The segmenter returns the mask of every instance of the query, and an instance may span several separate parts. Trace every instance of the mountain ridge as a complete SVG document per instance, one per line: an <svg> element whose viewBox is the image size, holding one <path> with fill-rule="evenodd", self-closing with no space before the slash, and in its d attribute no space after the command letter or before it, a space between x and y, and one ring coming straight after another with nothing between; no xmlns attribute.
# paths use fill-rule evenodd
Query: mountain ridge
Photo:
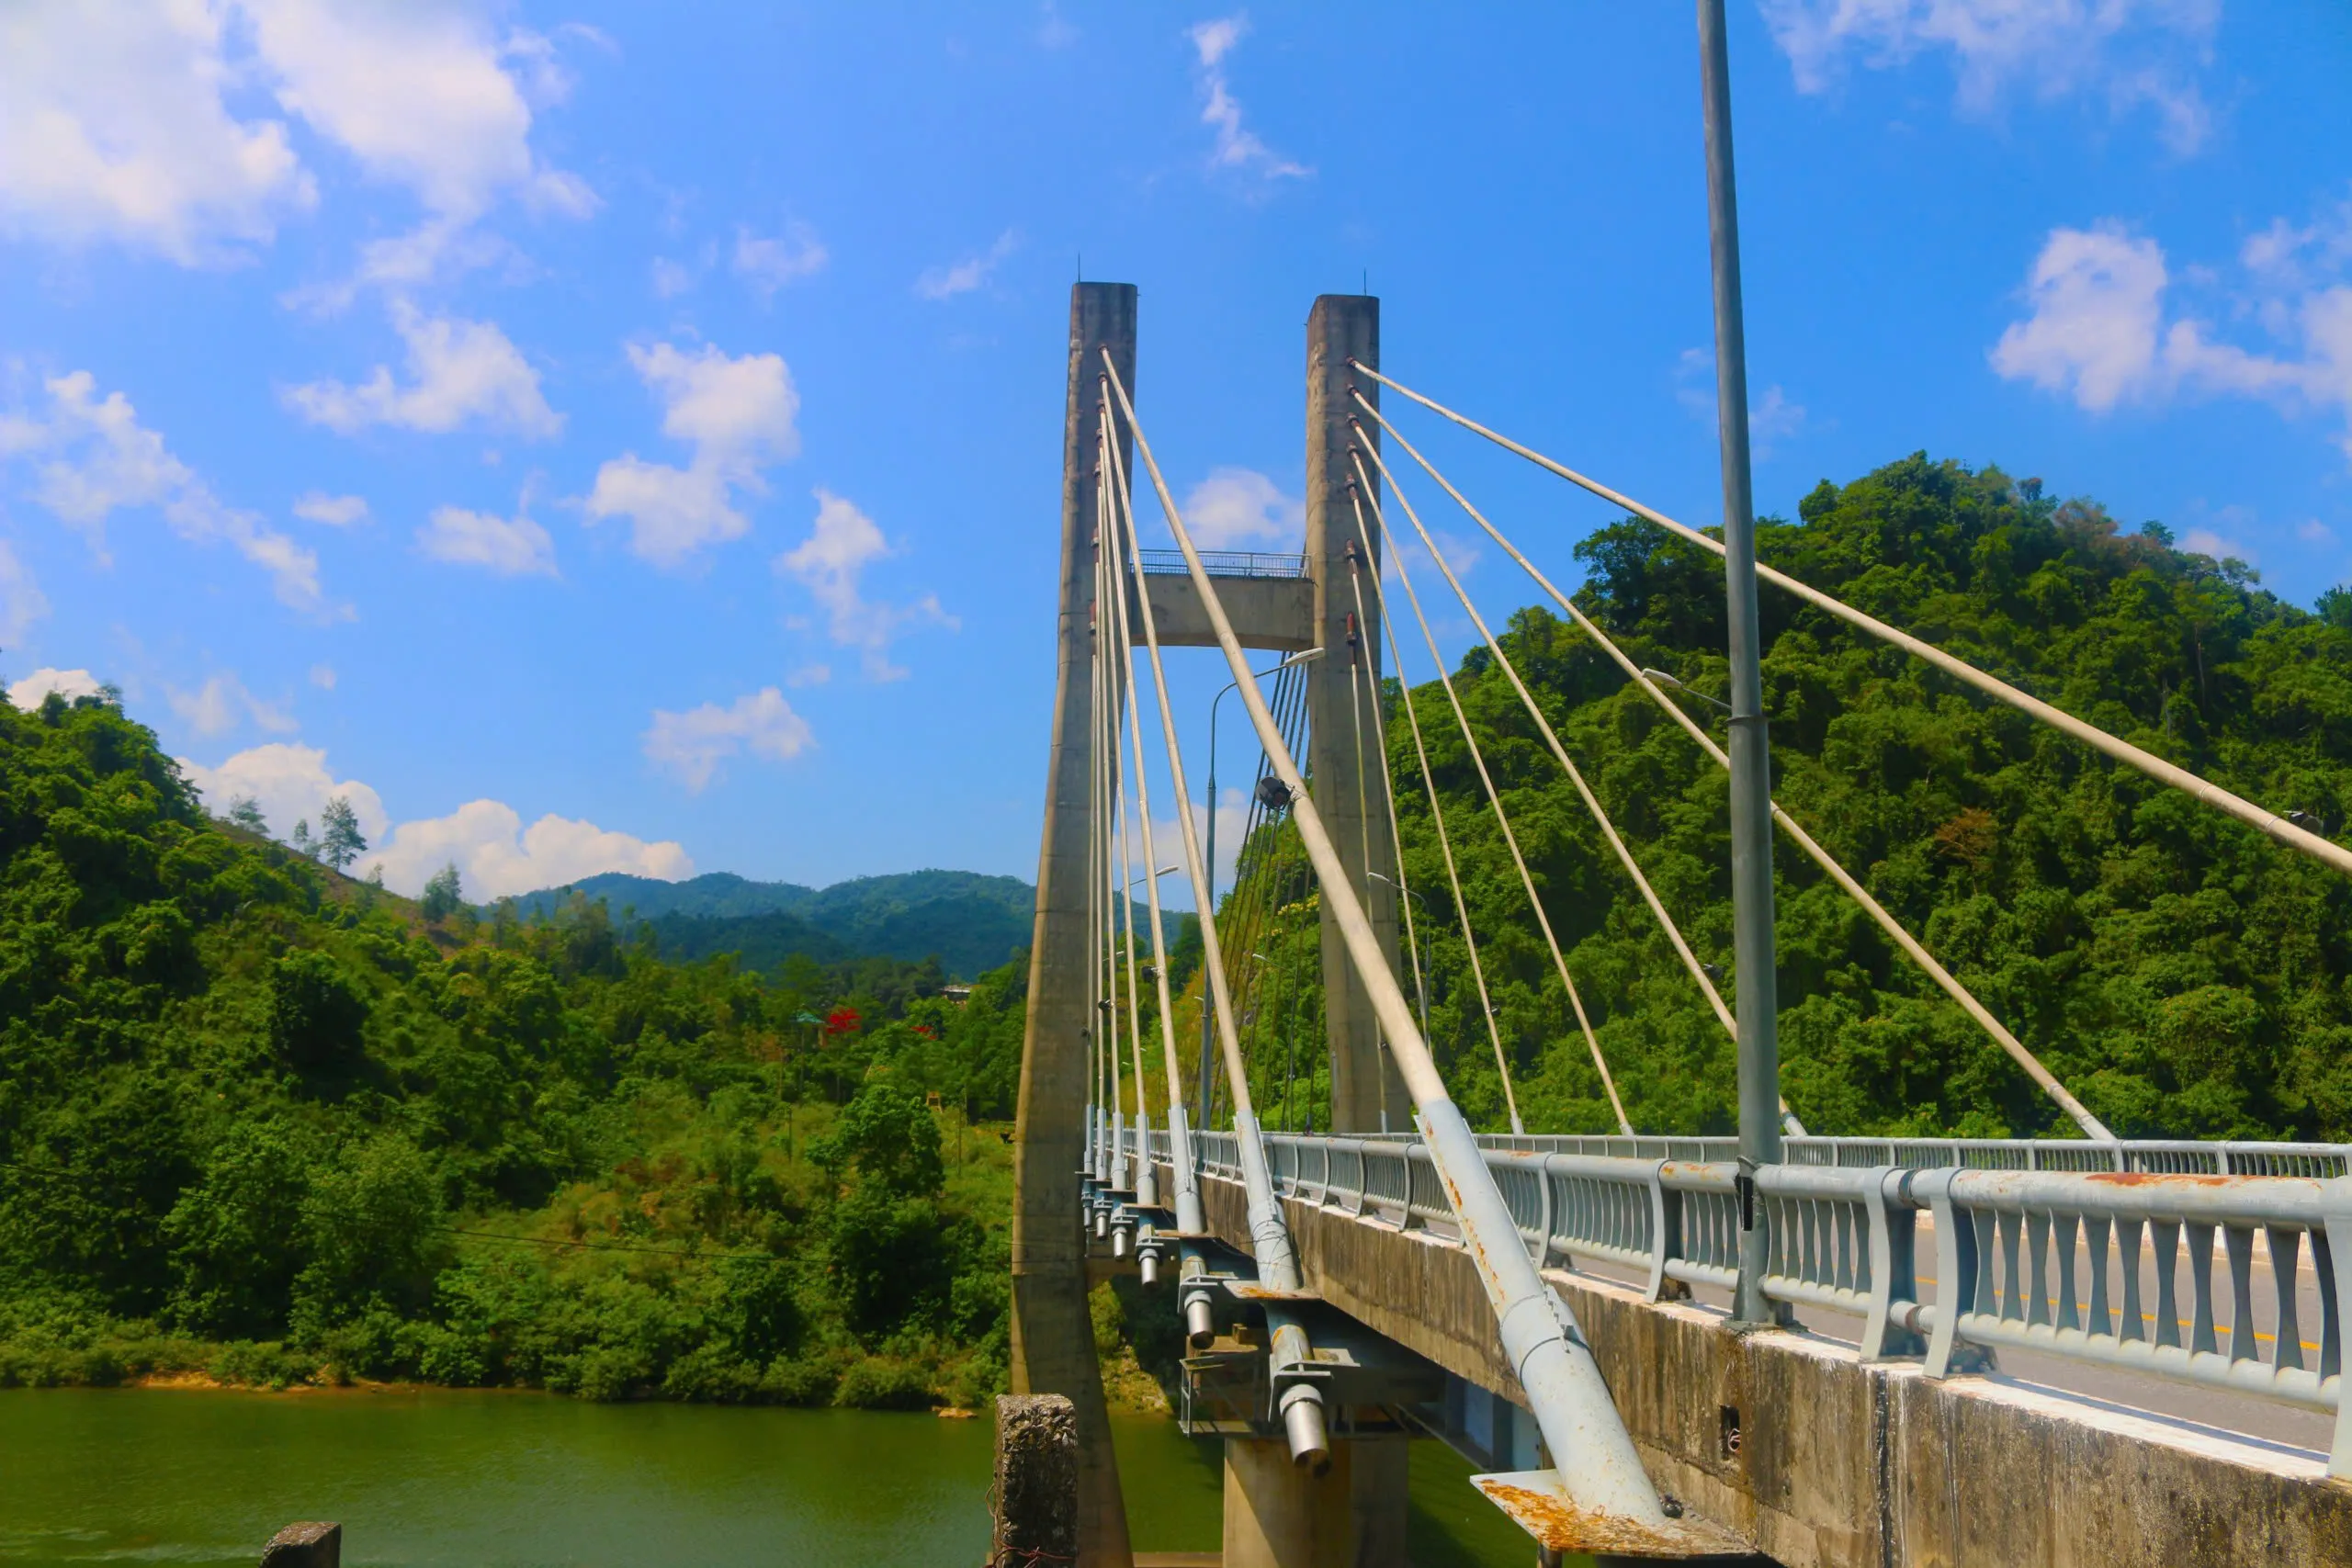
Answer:
<svg viewBox="0 0 2352 1568"><path fill-rule="evenodd" d="M522 914L550 914L574 894L603 902L625 925L650 927L664 954L688 959L737 951L748 967L767 968L794 952L825 961L872 954L915 962L936 956L950 973L965 979L1001 965L1031 940L1035 887L1018 877L927 867L913 872L857 877L819 888L786 882L760 882L729 872L712 872L674 883L623 873L606 873L524 895L514 901Z"/></svg>

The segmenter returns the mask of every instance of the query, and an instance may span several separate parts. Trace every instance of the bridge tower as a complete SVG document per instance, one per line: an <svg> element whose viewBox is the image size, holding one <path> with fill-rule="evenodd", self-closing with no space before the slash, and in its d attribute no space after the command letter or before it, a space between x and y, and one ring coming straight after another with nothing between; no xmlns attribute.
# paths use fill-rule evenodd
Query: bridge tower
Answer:
<svg viewBox="0 0 2352 1568"><path fill-rule="evenodd" d="M1311 786L1315 801L1393 970L1399 947L1395 853L1389 832L1388 773L1371 705L1381 693L1379 566L1376 530L1367 541L1359 536L1356 502L1357 470L1350 452L1360 443L1376 446L1377 429L1356 426L1353 390L1377 402L1378 384L1351 370L1351 360L1377 370L1379 364L1379 300L1370 296L1318 296L1307 319L1306 351L1306 545L1317 641L1327 652L1306 669L1310 729ZM1332 1089L1331 1130L1338 1133L1404 1132L1411 1127L1411 1101L1382 1040L1366 987L1348 960L1337 919L1325 902L1320 938ZM1375 498L1362 497L1367 520Z"/></svg>
<svg viewBox="0 0 2352 1568"><path fill-rule="evenodd" d="M1098 470L1100 351L1107 349L1126 385L1134 386L1137 289L1131 284L1080 283L1073 287L1070 314L1057 640L1057 687L1037 887L1018 1115L1011 1272L1011 1382L1016 1393L1064 1393L1075 1405L1079 1436L1081 1568L1128 1568L1131 1550L1090 1317L1080 1198L1088 1089L1090 1010L1087 976L1094 936L1089 919L1091 805L1090 755L1096 696L1091 674L1095 613L1094 562ZM1122 427L1112 432L1123 454L1130 451L1131 434Z"/></svg>

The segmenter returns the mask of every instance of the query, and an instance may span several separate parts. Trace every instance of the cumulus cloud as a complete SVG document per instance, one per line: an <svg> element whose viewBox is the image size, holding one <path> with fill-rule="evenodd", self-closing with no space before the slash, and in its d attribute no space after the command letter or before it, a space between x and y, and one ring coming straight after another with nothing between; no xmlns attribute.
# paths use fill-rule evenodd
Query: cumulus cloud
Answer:
<svg viewBox="0 0 2352 1568"><path fill-rule="evenodd" d="M815 743L811 728L774 686L741 697L726 708L708 702L684 713L658 709L642 738L643 754L659 769L677 779L689 792L699 793L714 779L726 759L743 753L787 761Z"/></svg>
<svg viewBox="0 0 2352 1568"><path fill-rule="evenodd" d="M826 248L808 224L795 222L779 237L763 237L753 234L748 228L738 228L732 261L734 272L764 299L791 283L821 271L830 258Z"/></svg>
<svg viewBox="0 0 2352 1568"><path fill-rule="evenodd" d="M161 434L140 424L134 408L119 389L99 398L92 373L78 371L44 380L47 405L0 418L0 459L18 457L31 468L30 498L62 521L84 533L102 559L106 559L105 523L119 509L153 507L180 537L198 544L226 543L269 574L281 603L312 615L327 614L315 553L264 525L257 514L225 505L200 477L170 453Z"/></svg>
<svg viewBox="0 0 2352 1568"><path fill-rule="evenodd" d="M289 838L297 822L308 819L315 828L321 809L330 798L342 797L351 804L361 833L372 842L388 831L390 819L377 791L364 782L336 778L327 765L325 750L296 742L272 742L234 753L215 768L181 757L179 766L215 815L225 815L232 800L247 795L254 798L274 837Z"/></svg>
<svg viewBox="0 0 2352 1568"><path fill-rule="evenodd" d="M1196 52L1204 105L1199 119L1213 130L1213 145L1209 162L1212 169L1236 171L1264 181L1307 177L1314 170L1274 152L1257 134L1244 128L1242 107L1232 94L1225 67L1227 58L1250 30L1247 17L1239 14L1196 24L1187 32Z"/></svg>
<svg viewBox="0 0 2352 1568"><path fill-rule="evenodd" d="M442 865L456 863L464 895L472 900L488 900L562 886L601 874L617 872L673 882L694 875L695 864L675 840L648 841L585 821L547 814L525 829L519 813L503 802L482 799L466 804L446 817L402 822L375 852L362 857L356 869L363 875L380 868L386 886L413 897Z"/></svg>
<svg viewBox="0 0 2352 1568"><path fill-rule="evenodd" d="M1018 249L1020 239L1017 230L1007 229L986 251L968 255L948 266L929 268L920 275L913 287L918 298L936 301L978 289L988 282L997 267Z"/></svg>
<svg viewBox="0 0 2352 1568"><path fill-rule="evenodd" d="M20 560L11 544L0 539L0 646L13 646L27 637L33 623L49 615L50 604L29 569Z"/></svg>
<svg viewBox="0 0 2352 1568"><path fill-rule="evenodd" d="M1295 552L1304 548L1305 512L1303 500L1284 495L1269 477L1258 471L1238 467L1218 467L1193 489L1183 503L1182 516L1197 547L1204 549L1266 549Z"/></svg>
<svg viewBox="0 0 2352 1568"><path fill-rule="evenodd" d="M2069 396L2085 410L2103 413L2127 402L2156 403L2178 394L2258 397L2288 408L2335 409L2352 419L2352 284L2320 284L2304 267L2340 266L2317 231L2305 244L2257 250L2258 265L2248 270L2254 292L2236 301L2277 337L2285 352L2257 352L2221 339L2210 322L2169 307L2173 279L2159 243L2109 220L2086 229L2052 230L2030 273L2024 294L2030 312L2007 328L1989 354L1996 373ZM2352 433L2341 441L2352 455Z"/></svg>
<svg viewBox="0 0 2352 1568"><path fill-rule="evenodd" d="M293 504L292 511L297 517L326 526L341 528L353 526L369 520L370 510L366 499L356 495L330 496L322 491L311 491L299 497Z"/></svg>
<svg viewBox="0 0 2352 1568"><path fill-rule="evenodd" d="M111 240L190 265L220 261L272 238L280 219L315 205L318 186L289 134L297 123L373 181L406 188L446 237L510 193L535 209L580 215L596 204L585 184L539 159L528 144L534 108L560 99L567 85L546 39L522 30L497 37L475 7L451 5L315 5L304 0L225 0L218 5L154 0L96 6L74 0L28 0L0 9L0 220L19 231L70 244Z"/></svg>
<svg viewBox="0 0 2352 1568"><path fill-rule="evenodd" d="M209 739L228 732L249 721L262 730L289 734L299 727L285 705L266 703L252 693L232 671L211 674L201 686L192 691L167 685L167 701L174 714L199 736Z"/></svg>
<svg viewBox="0 0 2352 1568"><path fill-rule="evenodd" d="M288 406L304 418L346 435L375 424L442 434L470 424L509 431L532 438L559 434L563 420L545 402L537 372L495 323L447 317L427 318L403 299L391 305L392 323L405 344L409 381L399 383L389 367L379 364L367 382L353 386L329 379L286 389L283 395Z"/></svg>
<svg viewBox="0 0 2352 1568"><path fill-rule="evenodd" d="M775 570L801 582L827 615L829 634L835 644L860 649L865 672L871 681L901 680L909 671L888 660L888 647L899 631L913 624L938 624L953 628L958 624L942 609L934 594L926 594L908 605L895 605L870 601L863 595L861 578L866 565L893 552L875 521L848 500L820 488L815 493L820 508L808 538L775 559Z"/></svg>
<svg viewBox="0 0 2352 1568"><path fill-rule="evenodd" d="M751 525L735 504L737 491L765 494L764 468L797 456L798 397L787 367L777 354L753 354L732 358L711 344L691 354L665 343L628 347L631 364L665 408L662 433L690 446L692 455L685 468L648 461L630 452L602 465L584 509L591 523L624 516L630 521L632 551L662 567L679 567L701 548L742 536Z"/></svg>
<svg viewBox="0 0 2352 1568"><path fill-rule="evenodd" d="M44 666L7 687L9 702L20 710L38 705L53 691L69 700L100 694L103 683L87 669L62 670Z"/></svg>
<svg viewBox="0 0 2352 1568"><path fill-rule="evenodd" d="M392 823L377 791L362 781L336 778L322 749L277 741L236 753L214 768L183 758L179 764L212 812L222 815L239 795L254 796L274 836L287 838L299 819L315 823L327 799L340 795L350 803L361 831L373 847L352 869L362 877L379 868L387 886L411 897L445 863L458 863L468 897L488 899L559 886L604 872L618 871L671 880L693 875L694 863L678 842L647 840L549 813L525 829L520 814L503 803L487 798L470 802L444 817Z"/></svg>
<svg viewBox="0 0 2352 1568"><path fill-rule="evenodd" d="M499 575L557 575L553 541L544 526L524 514L508 519L450 505L437 507L415 536L421 551L431 558L455 564L476 566Z"/></svg>
<svg viewBox="0 0 2352 1568"><path fill-rule="evenodd" d="M2145 105L2156 113L2165 142L2183 155L2196 151L2211 133L2212 115L2198 83L2218 26L2221 0L1763 0L1762 10L1776 42L1789 57L1799 91L1820 94L1834 86L1852 59L1875 67L1901 66L1925 52L1950 51L1956 69L1960 104L1967 113L1990 114L2012 90L2026 88L2047 99L2080 92L2104 98L2117 116Z"/></svg>

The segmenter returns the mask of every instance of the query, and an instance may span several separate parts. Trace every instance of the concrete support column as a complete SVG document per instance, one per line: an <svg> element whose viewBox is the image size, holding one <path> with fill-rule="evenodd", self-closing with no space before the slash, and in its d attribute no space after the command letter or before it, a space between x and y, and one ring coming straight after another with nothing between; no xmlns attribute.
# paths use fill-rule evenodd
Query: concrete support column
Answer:
<svg viewBox="0 0 2352 1568"><path fill-rule="evenodd" d="M1315 627L1325 657L1306 666L1310 728L1309 782L1316 804L1393 969L1398 948L1395 855L1388 827L1388 773L1377 744L1374 712L1381 672L1376 556L1360 568L1365 624L1359 624L1350 547L1357 536L1350 450L1360 435L1349 423L1356 385L1376 402L1378 384L1351 373L1350 357L1375 369L1379 363L1378 300L1369 296L1319 296L1307 323L1306 551L1314 593ZM1327 1044L1332 1067L1332 1131L1342 1133L1403 1131L1411 1127L1411 1101L1384 1045L1367 992L1349 964L1342 937L1327 902L1321 922L1321 955L1326 994Z"/></svg>
<svg viewBox="0 0 2352 1568"><path fill-rule="evenodd" d="M1403 1437L1335 1441L1329 1470L1317 1478L1294 1464L1284 1440L1228 1438L1225 1445L1223 1562L1226 1568L1407 1568L1406 1525L1408 1442Z"/></svg>
<svg viewBox="0 0 2352 1568"><path fill-rule="evenodd" d="M1101 350L1107 346L1124 381L1133 387L1137 295L1132 284L1080 284L1073 288L1069 337L1057 649L1057 676L1037 891L1018 1113L1011 1274L1011 1382L1015 1393L1063 1393L1074 1405L1079 1451L1080 1562L1086 1568L1129 1568L1130 1544L1087 1305L1079 1174L1085 1156L1083 1114L1088 1099L1090 1008L1089 844L1093 814L1089 762L1094 713L1092 633ZM1123 427L1114 433L1124 448L1130 438Z"/></svg>

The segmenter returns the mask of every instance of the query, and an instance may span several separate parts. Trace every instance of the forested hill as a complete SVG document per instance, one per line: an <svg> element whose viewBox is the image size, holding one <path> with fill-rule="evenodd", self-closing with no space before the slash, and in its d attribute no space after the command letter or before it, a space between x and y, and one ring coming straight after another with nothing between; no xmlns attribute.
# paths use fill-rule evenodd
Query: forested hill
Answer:
<svg viewBox="0 0 2352 1568"><path fill-rule="evenodd" d="M941 965L874 957L748 975L727 959L681 964L617 932L602 904L574 897L541 919L458 908L442 918L207 816L153 736L106 698L50 698L30 713L0 703L0 1382L111 1382L149 1370L194 1369L250 1382L347 1375L539 1385L593 1394L898 1404L977 1399L1001 1382L1009 1138L987 1123L1012 1113L1023 1027L1025 962L983 975L961 1006L942 996Z"/></svg>
<svg viewBox="0 0 2352 1568"><path fill-rule="evenodd" d="M2352 881L1984 697L1768 585L1762 587L1765 694L1780 801L2120 1134L2352 1138ZM2245 565L2177 550L2159 526L2126 534L2094 502L2044 500L2039 484L1917 456L1804 498L1799 522L1759 525L1761 558L2261 804L2340 839L2352 808L2352 595L2334 589L2306 612L2264 590ZM1776 841L1783 1090L1809 1128L1828 1134L2072 1132L2049 1101L1783 837ZM1727 1130L1734 1121L1733 1049L1487 653L1477 649L1457 680L1637 1130ZM1505 643L1701 958L1734 974L1724 777L1566 617L1531 608L1512 617ZM1612 1130L1599 1082L1441 690L1415 690L1527 1122L1537 1130ZM1725 695L1723 572L1719 558L1630 518L1587 539L1581 605L1639 662L1670 671L1699 694ZM1488 1125L1502 1125L1501 1095L1402 711L1387 728L1411 885L1435 907L1431 1032L1453 1083ZM1311 976L1311 908L1281 919L1269 974ZM1252 1067L1278 1095L1282 1054L1270 1034ZM1720 710L1685 698L1721 739Z"/></svg>
<svg viewBox="0 0 2352 1568"><path fill-rule="evenodd" d="M799 952L824 962L869 953L914 962L936 955L950 973L966 978L1001 965L1031 939L1035 889L1020 878L942 870L924 871L857 878L820 889L786 883L763 883L720 872L674 883L616 873L591 876L569 886L526 895L517 904L526 912L553 910L575 892L605 902L616 920L650 924L663 953L686 959L738 952L747 968L770 969L785 955Z"/></svg>

